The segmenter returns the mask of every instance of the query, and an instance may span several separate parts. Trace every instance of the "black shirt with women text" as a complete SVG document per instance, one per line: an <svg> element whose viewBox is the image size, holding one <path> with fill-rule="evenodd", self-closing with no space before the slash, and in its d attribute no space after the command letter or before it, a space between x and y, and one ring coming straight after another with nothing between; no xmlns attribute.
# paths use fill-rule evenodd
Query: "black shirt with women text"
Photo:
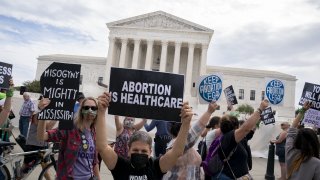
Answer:
<svg viewBox="0 0 320 180"><path fill-rule="evenodd" d="M150 158L148 163L147 166L138 170L132 167L130 160L125 159L119 156L115 167L111 172L113 176L114 180L161 180L163 175L160 168L159 162L159 158L154 159Z"/></svg>

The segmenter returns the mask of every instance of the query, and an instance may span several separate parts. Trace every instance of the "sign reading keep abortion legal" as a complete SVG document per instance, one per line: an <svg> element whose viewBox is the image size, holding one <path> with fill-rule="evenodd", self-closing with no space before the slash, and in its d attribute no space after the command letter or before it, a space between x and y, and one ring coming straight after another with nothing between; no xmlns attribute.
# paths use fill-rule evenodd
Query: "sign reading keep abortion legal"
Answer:
<svg viewBox="0 0 320 180"><path fill-rule="evenodd" d="M49 98L51 101L49 105L38 114L38 120L60 120L59 129L70 129L73 127L74 109L74 105L76 101L76 96L79 91L79 86L81 65L75 64L69 64L53 62L42 74L40 80L41 92L44 98Z"/></svg>
<svg viewBox="0 0 320 180"><path fill-rule="evenodd" d="M279 105L283 103L284 96L285 90L284 84L281 80L275 79L268 81L266 85L266 89L265 90L266 96L271 104L275 105Z"/></svg>
<svg viewBox="0 0 320 180"><path fill-rule="evenodd" d="M180 114L183 102L184 82L184 75L159 72L152 71L118 68L113 67L111 68L109 89L112 94L112 99L108 111L109 114L134 117L139 118L153 119L160 120L180 122L181 121Z"/></svg>
<svg viewBox="0 0 320 180"><path fill-rule="evenodd" d="M198 91L200 99L200 103L207 103L213 101L211 100L218 101L221 95L222 91L222 78L218 75L210 75L208 76L201 76L199 81L198 82Z"/></svg>
<svg viewBox="0 0 320 180"><path fill-rule="evenodd" d="M4 63L5 62L0 62L0 88L8 89L9 87L9 80L11 79L12 75L12 64Z"/></svg>

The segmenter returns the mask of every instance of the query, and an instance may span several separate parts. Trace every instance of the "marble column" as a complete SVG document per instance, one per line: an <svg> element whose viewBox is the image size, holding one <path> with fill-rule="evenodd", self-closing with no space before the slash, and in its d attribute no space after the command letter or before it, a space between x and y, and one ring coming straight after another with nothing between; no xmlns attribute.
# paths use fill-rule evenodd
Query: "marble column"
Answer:
<svg viewBox="0 0 320 180"><path fill-rule="evenodd" d="M163 41L161 42L162 44L161 57L160 62L160 66L159 71L161 72L165 72L166 69L167 55L168 41Z"/></svg>
<svg viewBox="0 0 320 180"><path fill-rule="evenodd" d="M109 42L108 55L106 63L105 72L105 76L104 80L105 84L109 84L110 73L110 69L113 61L114 51L115 41L115 37L110 37L109 35Z"/></svg>
<svg viewBox="0 0 320 180"><path fill-rule="evenodd" d="M152 66L151 68L152 64L152 55L153 45L154 41L152 40L147 40L147 48L146 57L145 66L145 70L151 70Z"/></svg>
<svg viewBox="0 0 320 180"><path fill-rule="evenodd" d="M127 47L128 39L121 39L121 44L122 42L121 46L121 50L119 63L119 67L122 68L125 66L126 55L127 51Z"/></svg>
<svg viewBox="0 0 320 180"><path fill-rule="evenodd" d="M132 69L136 69L138 68L138 64L139 52L141 39L135 39L134 42L134 49L133 56L132 65Z"/></svg>
<svg viewBox="0 0 320 180"><path fill-rule="evenodd" d="M173 69L173 73L177 73L175 74L179 73L180 56L181 46L181 44L183 43L179 42L175 42L175 52L174 56Z"/></svg>
<svg viewBox="0 0 320 180"><path fill-rule="evenodd" d="M192 69L194 57L194 50L195 44L193 43L189 43L188 46L188 57L187 64L186 75L185 90L185 94L188 96L192 95L191 94L191 86L193 82L192 81L192 73L193 73Z"/></svg>
<svg viewBox="0 0 320 180"><path fill-rule="evenodd" d="M207 56L208 44L202 44L201 55L200 70L199 74L200 76L206 74L206 68Z"/></svg>

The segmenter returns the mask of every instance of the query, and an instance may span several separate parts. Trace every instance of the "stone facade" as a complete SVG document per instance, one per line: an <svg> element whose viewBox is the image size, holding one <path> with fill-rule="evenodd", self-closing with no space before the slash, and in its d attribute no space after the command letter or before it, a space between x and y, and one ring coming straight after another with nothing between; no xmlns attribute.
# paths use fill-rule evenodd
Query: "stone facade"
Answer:
<svg viewBox="0 0 320 180"><path fill-rule="evenodd" d="M244 89L244 100L238 100L239 104L247 103L257 108L261 100L261 95L265 85L265 78L275 78L283 80L286 82L284 102L282 106L271 107L278 111L277 118L284 120L292 119L294 114L295 83L296 79L294 76L272 71L266 71L235 68L219 67L216 66L212 67L206 65L207 59L207 50L213 34L213 30L161 11L154 12L109 23L107 25L110 31L109 38L109 46L107 58L64 55L47 55L38 57L38 65L36 79L40 78L42 72L53 62L77 63L82 65L81 69L82 81L80 88L85 94L95 96L104 90L99 88L96 83L100 78L105 84L109 83L110 66L118 67L149 70L176 73L185 75L185 86L184 99L189 101L197 112L201 113L205 111L208 106L199 104L196 89L194 86L201 75L216 73L223 73L223 86L233 85L233 86L238 97L239 89ZM222 109L216 113L220 116L226 108L226 102L223 94L220 103ZM251 90L255 90L255 100L249 100Z"/></svg>

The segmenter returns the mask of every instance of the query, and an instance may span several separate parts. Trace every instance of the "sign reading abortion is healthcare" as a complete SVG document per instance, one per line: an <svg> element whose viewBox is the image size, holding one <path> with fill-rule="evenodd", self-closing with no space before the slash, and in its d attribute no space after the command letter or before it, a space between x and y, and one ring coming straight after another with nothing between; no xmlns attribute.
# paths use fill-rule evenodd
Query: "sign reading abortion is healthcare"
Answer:
<svg viewBox="0 0 320 180"><path fill-rule="evenodd" d="M284 85L282 81L276 79L272 79L274 80L269 81L266 86L266 91L265 89L266 96L271 104L275 105L279 105L283 101L285 89L284 90Z"/></svg>
<svg viewBox="0 0 320 180"><path fill-rule="evenodd" d="M0 62L0 88L8 89L9 87L9 80L11 79L12 73L12 64L8 64L3 62Z"/></svg>
<svg viewBox="0 0 320 180"><path fill-rule="evenodd" d="M272 107L267 107L262 113L260 117L263 122L265 125L270 124L276 123L275 122L275 120L273 112L271 108Z"/></svg>
<svg viewBox="0 0 320 180"><path fill-rule="evenodd" d="M184 76L182 75L151 71L116 68L112 67L110 75L110 91L112 94L112 99L108 111L109 114L140 118L152 119L181 122L180 114L183 102L184 82Z"/></svg>
<svg viewBox="0 0 320 180"><path fill-rule="evenodd" d="M302 95L299 102L299 105L303 105L305 101L310 101L311 103L311 108L319 111L320 109L320 85L310 83L306 82L304 87L303 90Z"/></svg>
<svg viewBox="0 0 320 180"><path fill-rule="evenodd" d="M221 95L222 91L222 79L217 75L210 75L208 76L204 76L200 77L200 79L198 83L199 84L198 89L199 94L200 98L200 103L202 103L211 102L212 100L217 101L218 101Z"/></svg>
<svg viewBox="0 0 320 180"><path fill-rule="evenodd" d="M224 91L227 101L228 105L233 105L238 104L236 96L232 85L228 86L228 87L224 89Z"/></svg>
<svg viewBox="0 0 320 180"><path fill-rule="evenodd" d="M79 88L80 75L81 65L76 64L72 64L58 63L54 62L45 70L41 76L40 81L41 91L44 98L49 98L51 101L49 105L43 110L38 114L38 120L60 120L59 129L71 129L73 126L74 109L74 105L76 101L76 95L78 94Z"/></svg>

